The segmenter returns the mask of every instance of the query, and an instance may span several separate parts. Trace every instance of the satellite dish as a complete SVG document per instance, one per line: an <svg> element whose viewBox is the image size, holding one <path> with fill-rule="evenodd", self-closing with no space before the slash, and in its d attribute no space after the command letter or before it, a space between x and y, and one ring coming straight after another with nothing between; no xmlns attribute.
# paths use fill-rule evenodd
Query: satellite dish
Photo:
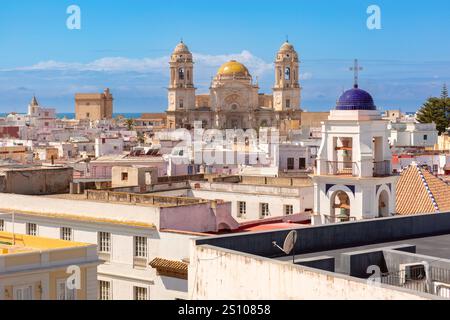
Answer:
<svg viewBox="0 0 450 320"><path fill-rule="evenodd" d="M297 241L297 231L295 230L291 230L287 236L286 236L283 247L280 247L275 241L271 243L278 248L282 251L287 255L289 255L293 250ZM295 261L295 253L293 253L293 264Z"/></svg>
<svg viewBox="0 0 450 320"><path fill-rule="evenodd" d="M297 240L297 231L293 230L286 236L283 247L283 251L288 255L291 253Z"/></svg>

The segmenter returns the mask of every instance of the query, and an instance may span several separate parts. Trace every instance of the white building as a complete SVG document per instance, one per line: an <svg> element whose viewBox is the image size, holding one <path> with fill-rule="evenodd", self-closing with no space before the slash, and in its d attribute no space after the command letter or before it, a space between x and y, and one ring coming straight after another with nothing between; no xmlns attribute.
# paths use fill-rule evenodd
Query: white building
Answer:
<svg viewBox="0 0 450 320"><path fill-rule="evenodd" d="M434 147L438 142L438 132L436 128L436 124L434 123L427 124L414 122L404 122L394 122L390 123L389 128L391 133L389 139L390 144L395 147Z"/></svg>
<svg viewBox="0 0 450 320"><path fill-rule="evenodd" d="M189 243L191 238L200 236L207 231L217 231L222 227L235 228L237 224L230 216L230 204L213 204L209 201L190 199L184 204L184 199L161 197L154 198L150 195L128 194L137 202L129 204L128 197L122 198L123 194L105 191L89 191L88 196L89 200L76 200L64 198L14 195L15 194L0 194L0 230L39 236L94 244L98 244L99 256L103 263L98 266L99 298L120 300L183 299L187 299L187 269L186 260L189 256ZM186 271L184 278L180 278L179 272L175 272L175 276L156 268L148 265L158 258L167 260L176 266L181 265Z"/></svg>
<svg viewBox="0 0 450 320"><path fill-rule="evenodd" d="M320 145L319 145L313 140L309 141L305 141L286 143L281 143L279 146L279 162L278 166L280 172L291 173L295 173L312 172L314 167L318 149Z"/></svg>
<svg viewBox="0 0 450 320"><path fill-rule="evenodd" d="M123 150L124 142L122 138L115 137L113 138L101 137L95 139L95 157L100 157L106 155L119 155L123 153Z"/></svg>
<svg viewBox="0 0 450 320"><path fill-rule="evenodd" d="M314 213L322 219L316 223L343 221L347 221L351 219L366 219L389 216L395 212L396 186L398 178L392 175L391 162L392 157L388 140L389 136L388 121L382 119L374 104L371 95L356 86L352 89L347 91L340 97L336 109L331 111L328 121L324 122L322 126L322 144L317 159L317 172L312 177L314 185Z"/></svg>

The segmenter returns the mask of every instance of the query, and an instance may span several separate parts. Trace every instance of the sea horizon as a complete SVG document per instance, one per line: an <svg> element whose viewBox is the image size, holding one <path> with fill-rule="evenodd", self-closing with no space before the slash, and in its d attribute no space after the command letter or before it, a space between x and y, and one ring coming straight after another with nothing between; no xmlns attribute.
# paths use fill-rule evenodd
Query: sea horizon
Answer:
<svg viewBox="0 0 450 320"><path fill-rule="evenodd" d="M117 117L118 116L122 116L125 118L134 118L132 119L140 118L143 113L139 112L129 113L122 113L118 112L120 113L113 113L113 118ZM57 113L56 115L58 119L62 119L64 118L71 119L75 119L75 113ZM0 117L5 117L9 114L12 114L10 113L0 113ZM25 113L17 113L20 114L27 114Z"/></svg>

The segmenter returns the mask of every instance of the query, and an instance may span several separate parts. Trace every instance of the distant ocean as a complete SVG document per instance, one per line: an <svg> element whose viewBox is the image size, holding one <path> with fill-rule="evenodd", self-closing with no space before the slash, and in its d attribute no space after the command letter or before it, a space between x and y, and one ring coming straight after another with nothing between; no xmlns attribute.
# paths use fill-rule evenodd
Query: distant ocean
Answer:
<svg viewBox="0 0 450 320"><path fill-rule="evenodd" d="M114 112L113 117L119 116L123 116L125 118L140 118L142 113L115 113ZM69 119L74 119L75 117L75 113L57 113L57 117L61 119L65 117ZM4 117L8 115L8 113L0 113L0 117Z"/></svg>
<svg viewBox="0 0 450 320"><path fill-rule="evenodd" d="M122 116L125 118L133 118L133 119L141 117L142 113L114 113L113 116L114 118L118 116ZM75 117L75 113L59 113L58 112L57 117L61 119L65 117L68 119L74 119ZM409 115L413 115L416 113L414 112L405 112L405 114ZM7 116L7 113L0 113L0 117L4 117Z"/></svg>

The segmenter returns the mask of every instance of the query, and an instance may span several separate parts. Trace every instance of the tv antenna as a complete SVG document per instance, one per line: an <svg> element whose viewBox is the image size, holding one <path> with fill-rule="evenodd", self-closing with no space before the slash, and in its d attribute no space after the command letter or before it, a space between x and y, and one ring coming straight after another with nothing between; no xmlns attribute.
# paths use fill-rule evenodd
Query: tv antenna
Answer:
<svg viewBox="0 0 450 320"><path fill-rule="evenodd" d="M287 255L289 255L292 251L293 264L295 261L295 245L297 241L297 238L298 234L296 230L293 230L289 232L284 241L283 247L279 246L276 241L271 242L275 248L276 247L282 251Z"/></svg>

